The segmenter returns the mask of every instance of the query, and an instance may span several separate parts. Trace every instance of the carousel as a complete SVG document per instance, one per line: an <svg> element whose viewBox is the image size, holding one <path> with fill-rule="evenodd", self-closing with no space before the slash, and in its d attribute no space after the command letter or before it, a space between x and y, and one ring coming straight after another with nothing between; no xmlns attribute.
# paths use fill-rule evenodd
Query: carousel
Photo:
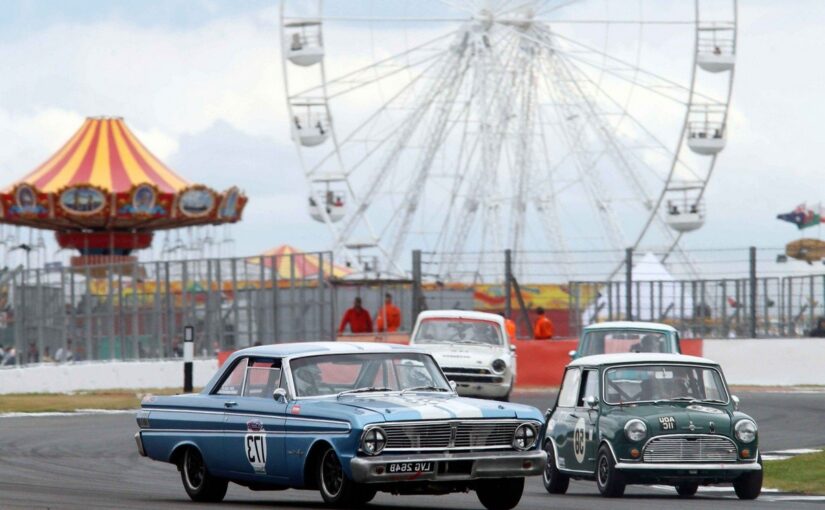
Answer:
<svg viewBox="0 0 825 510"><path fill-rule="evenodd" d="M166 166L145 147L129 129L122 118L114 117L89 117L63 147L44 163L0 193L0 223L54 231L58 245L62 248L74 250L79 254L71 259L71 267L107 266L125 271L136 262L135 251L151 247L154 231L187 227L233 223L240 220L247 199L235 186L221 193L201 184L190 183Z"/></svg>

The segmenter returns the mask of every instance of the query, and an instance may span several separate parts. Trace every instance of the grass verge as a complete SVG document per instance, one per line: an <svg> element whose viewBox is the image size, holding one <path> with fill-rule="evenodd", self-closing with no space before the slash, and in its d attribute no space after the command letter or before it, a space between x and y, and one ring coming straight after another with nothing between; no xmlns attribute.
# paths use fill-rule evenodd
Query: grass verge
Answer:
<svg viewBox="0 0 825 510"><path fill-rule="evenodd" d="M17 412L72 412L79 409L127 410L139 407L142 397L149 393L157 395L171 395L180 393L180 389L145 389L141 390L109 390L78 392L67 394L20 394L0 395L0 413Z"/></svg>
<svg viewBox="0 0 825 510"><path fill-rule="evenodd" d="M779 489L786 492L809 494L825 494L825 451L811 454L798 455L789 459L764 462L764 486Z"/></svg>

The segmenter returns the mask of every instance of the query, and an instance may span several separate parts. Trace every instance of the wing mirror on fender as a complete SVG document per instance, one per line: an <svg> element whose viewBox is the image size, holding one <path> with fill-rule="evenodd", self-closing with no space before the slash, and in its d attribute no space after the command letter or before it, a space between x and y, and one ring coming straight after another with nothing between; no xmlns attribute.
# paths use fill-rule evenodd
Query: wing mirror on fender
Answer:
<svg viewBox="0 0 825 510"><path fill-rule="evenodd" d="M281 388L278 388L273 391L273 398L278 402L286 403L287 399L287 393L285 389Z"/></svg>
<svg viewBox="0 0 825 510"><path fill-rule="evenodd" d="M599 403L599 399L595 396L592 395L585 398L585 403L590 409L594 409L598 404Z"/></svg>
<svg viewBox="0 0 825 510"><path fill-rule="evenodd" d="M509 347L510 351L512 352L516 352L516 346L511 344Z"/></svg>
<svg viewBox="0 0 825 510"><path fill-rule="evenodd" d="M734 406L734 410L737 410L738 412L740 405L740 400L737 396L733 395L731 395L731 402L732 400Z"/></svg>
<svg viewBox="0 0 825 510"><path fill-rule="evenodd" d="M568 354L571 359L575 357L577 355L577 351L576 350L572 350L568 352Z"/></svg>
<svg viewBox="0 0 825 510"><path fill-rule="evenodd" d="M451 380L450 379L449 384L450 386L453 391L456 391L457 385L455 381Z"/></svg>

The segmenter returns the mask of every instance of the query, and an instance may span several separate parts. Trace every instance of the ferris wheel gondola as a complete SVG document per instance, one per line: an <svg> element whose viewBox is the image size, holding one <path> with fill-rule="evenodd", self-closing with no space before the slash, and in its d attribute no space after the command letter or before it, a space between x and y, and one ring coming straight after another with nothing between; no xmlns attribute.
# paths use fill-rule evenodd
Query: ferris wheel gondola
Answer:
<svg viewBox="0 0 825 510"><path fill-rule="evenodd" d="M620 254L627 247L655 249L665 259L675 254L689 266L690 262L678 246L682 235L704 226L707 216L704 194L718 157L728 142L728 115L736 57L737 0L700 0L663 3L640 0L634 9L604 1L425 0L414 5L400 0L329 2L281 2L282 65L292 134L310 190L310 216L330 227L333 248L350 261L352 240L367 240L386 271L402 272L406 250L417 247L437 253L437 274L444 279L466 273L460 253L490 253L504 250L546 249L553 252L555 266L568 273L577 250L606 250ZM326 191L328 175L336 175L331 202ZM676 220L668 203L686 208Z"/></svg>

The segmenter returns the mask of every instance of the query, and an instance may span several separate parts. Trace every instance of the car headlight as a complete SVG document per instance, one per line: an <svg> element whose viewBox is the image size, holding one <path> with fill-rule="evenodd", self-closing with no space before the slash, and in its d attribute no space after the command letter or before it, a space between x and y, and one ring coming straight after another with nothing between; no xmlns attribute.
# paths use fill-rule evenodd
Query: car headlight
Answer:
<svg viewBox="0 0 825 510"><path fill-rule="evenodd" d="M624 429L626 437L631 441L638 442L645 438L647 431L647 427L644 421L637 419L632 419L626 423Z"/></svg>
<svg viewBox="0 0 825 510"><path fill-rule="evenodd" d="M512 444L515 449L520 450L528 450L536 443L537 433L536 427L532 424L527 423L523 423L516 428Z"/></svg>
<svg viewBox="0 0 825 510"><path fill-rule="evenodd" d="M757 431L757 426L752 420L744 419L735 424L735 433L737 438L744 443L752 443L756 437Z"/></svg>
<svg viewBox="0 0 825 510"><path fill-rule="evenodd" d="M386 433L379 427L374 427L365 432L361 440L361 450L368 455L379 455L386 445Z"/></svg>
<svg viewBox="0 0 825 510"><path fill-rule="evenodd" d="M507 367L507 365L505 361L501 359L497 359L492 362L492 369L496 372L500 373L504 371Z"/></svg>

